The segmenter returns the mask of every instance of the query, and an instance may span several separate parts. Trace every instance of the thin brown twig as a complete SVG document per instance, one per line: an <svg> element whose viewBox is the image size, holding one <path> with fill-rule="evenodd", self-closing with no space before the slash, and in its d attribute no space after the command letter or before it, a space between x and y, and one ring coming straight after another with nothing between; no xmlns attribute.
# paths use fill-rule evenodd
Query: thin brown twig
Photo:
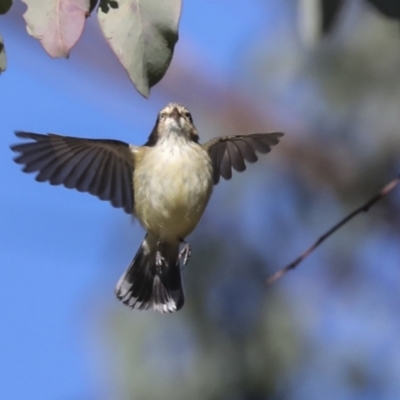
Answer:
<svg viewBox="0 0 400 400"><path fill-rule="evenodd" d="M356 209L340 221L324 234L318 238L316 242L297 258L292 262L283 268L279 270L270 277L266 281L268 285L272 284L278 280L289 271L293 269L309 255L324 241L335 232L353 218L357 215L362 212L367 212L371 207L385 196L391 191L395 188L400 181L400 173L399 175L383 187L380 192L375 195L364 204L360 207Z"/></svg>

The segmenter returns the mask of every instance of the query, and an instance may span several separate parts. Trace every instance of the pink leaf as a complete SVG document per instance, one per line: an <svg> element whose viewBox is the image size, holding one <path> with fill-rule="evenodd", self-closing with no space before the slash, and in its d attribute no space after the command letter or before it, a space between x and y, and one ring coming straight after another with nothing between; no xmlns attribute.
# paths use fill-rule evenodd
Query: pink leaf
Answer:
<svg viewBox="0 0 400 400"><path fill-rule="evenodd" d="M90 0L22 0L27 4L28 8L24 15L24 18L27 24L27 30L30 35L39 40L48 54L53 57L68 57L71 49L76 43L82 34L86 17L89 12Z"/></svg>

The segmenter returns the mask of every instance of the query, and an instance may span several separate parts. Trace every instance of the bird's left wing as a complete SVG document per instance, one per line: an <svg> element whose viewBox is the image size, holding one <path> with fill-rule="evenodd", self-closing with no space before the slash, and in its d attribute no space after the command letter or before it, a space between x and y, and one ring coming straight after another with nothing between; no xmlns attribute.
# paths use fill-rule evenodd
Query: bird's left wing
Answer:
<svg viewBox="0 0 400 400"><path fill-rule="evenodd" d="M20 154L13 160L17 163L24 165L23 172L38 172L35 179L40 182L47 181L52 185L63 185L67 188L74 188L81 192L88 192L103 200L109 200L114 207L123 208L127 213L132 214L134 199L133 187L134 151L135 147L118 140L102 140L78 138L53 134L46 135L19 131L15 133L17 137L32 140L29 142L12 145L11 149Z"/></svg>
<svg viewBox="0 0 400 400"><path fill-rule="evenodd" d="M283 133L279 132L265 133L231 136L219 137L211 140L202 146L208 153L211 159L213 168L213 176L214 184L218 183L221 176L228 181L232 176L232 167L237 171L241 172L246 169L245 161L252 163L258 160L257 153L268 153L273 145L276 145Z"/></svg>

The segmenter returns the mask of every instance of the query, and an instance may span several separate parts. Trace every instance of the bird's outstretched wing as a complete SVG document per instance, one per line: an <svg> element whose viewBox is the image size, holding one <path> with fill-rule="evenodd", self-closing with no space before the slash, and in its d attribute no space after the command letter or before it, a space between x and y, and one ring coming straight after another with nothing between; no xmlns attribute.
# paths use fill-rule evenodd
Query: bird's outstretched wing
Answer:
<svg viewBox="0 0 400 400"><path fill-rule="evenodd" d="M208 151L213 167L213 174L214 184L218 183L221 175L226 181L232 178L232 167L237 171L241 172L246 169L245 161L252 163L258 160L257 153L268 153L273 145L276 145L283 133L279 132L263 133L243 135L219 137L211 140L203 145L203 148Z"/></svg>
<svg viewBox="0 0 400 400"><path fill-rule="evenodd" d="M38 172L35 179L40 182L47 181L52 185L63 185L67 188L74 188L81 192L88 192L103 200L110 201L114 207L123 208L127 213L132 214L134 201L133 186L134 155L129 144L115 140L101 140L77 138L52 134L46 135L19 131L15 133L18 138L31 139L31 142L21 143L10 146L13 151L20 153L13 159L16 163L24 165L23 172Z"/></svg>

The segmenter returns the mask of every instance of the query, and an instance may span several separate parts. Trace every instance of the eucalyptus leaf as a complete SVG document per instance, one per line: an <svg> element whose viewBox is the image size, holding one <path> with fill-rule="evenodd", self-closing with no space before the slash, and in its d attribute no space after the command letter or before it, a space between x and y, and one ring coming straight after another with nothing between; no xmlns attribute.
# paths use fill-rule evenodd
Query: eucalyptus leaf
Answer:
<svg viewBox="0 0 400 400"><path fill-rule="evenodd" d="M165 74L171 62L175 45L178 39L178 27L181 10L181 0L116 0L112 1L102 0L103 4L108 3L107 13L99 5L98 16L101 28L112 49L128 73L136 88L143 96L148 97L151 87L160 81ZM114 3L118 4L117 8Z"/></svg>
<svg viewBox="0 0 400 400"><path fill-rule="evenodd" d="M6 14L12 6L13 2L12 0L0 0L0 14Z"/></svg>
<svg viewBox="0 0 400 400"><path fill-rule="evenodd" d="M3 40L1 36L0 37L0 73L4 72L6 69L7 65L5 49Z"/></svg>
<svg viewBox="0 0 400 400"><path fill-rule="evenodd" d="M68 57L71 49L79 39L83 31L86 18L89 13L90 5L90 0L39 0L21 0L29 7L23 16L27 24L27 30L30 35L39 40L48 54L53 57Z"/></svg>

